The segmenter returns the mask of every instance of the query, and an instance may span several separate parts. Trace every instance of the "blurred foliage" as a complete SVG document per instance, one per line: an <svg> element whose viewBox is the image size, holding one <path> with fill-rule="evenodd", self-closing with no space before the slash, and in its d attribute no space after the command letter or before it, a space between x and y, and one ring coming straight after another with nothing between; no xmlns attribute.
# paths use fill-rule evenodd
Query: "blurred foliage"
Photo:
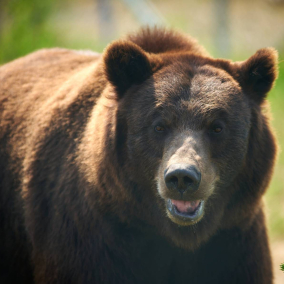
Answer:
<svg viewBox="0 0 284 284"><path fill-rule="evenodd" d="M0 25L0 62L5 62L26 54L34 50L45 47L51 47L62 43L58 35L55 30L55 26L52 30L47 24L48 17L58 8L60 2L62 6L62 1L50 0L46 1L42 0L0 0L0 18L1 16Z"/></svg>
<svg viewBox="0 0 284 284"><path fill-rule="evenodd" d="M96 15L96 11L88 8L95 4L95 0L89 1L89 6L84 11L80 10L82 6L88 0L63 0L59 1L53 0L0 0L0 64L7 62L41 48L59 46L70 48L89 48L97 51L101 51L105 45L104 41L96 37L86 26L96 25L92 20ZM274 88L270 93L269 98L273 119L273 125L280 144L280 152L278 161L273 178L272 182L266 196L270 231L273 238L278 239L284 236L284 125L284 59L284 50L280 50L279 77ZM170 1L154 0L161 9L162 13L167 14L167 19L171 21L172 26L183 30L187 30L188 26L197 28L195 32L190 31L195 38L203 31L203 37L201 41L206 47L210 51L214 50L212 41L207 36L212 32L207 29L201 29L203 21L209 17L210 7L204 8L207 1L201 1L198 7L198 1L192 2L193 8L190 10L187 9L187 1L178 0L182 8L178 10L169 5ZM137 27L124 15L124 8L118 3L121 1L112 1L117 5L115 15L117 17L123 18L124 26L130 29ZM248 54L238 54L234 51L231 57L235 60L244 60ZM201 9L201 19L195 26L193 22L199 20L194 17L198 9ZM273 13L280 13L278 8L270 8ZM235 35L243 34L243 29L240 29ZM123 22L119 20L116 25L117 26ZM237 21L236 28L241 24ZM255 25L261 22L255 20ZM283 39L279 46L283 46ZM76 15L73 11L79 11ZM120 34L116 32L116 38ZM248 39L253 41L249 35ZM249 1L242 1L247 4ZM187 13L191 13L190 18ZM261 34L263 29L259 29ZM235 5L236 2L230 2ZM250 17L250 9L248 12ZM95 27L99 29L102 27Z"/></svg>

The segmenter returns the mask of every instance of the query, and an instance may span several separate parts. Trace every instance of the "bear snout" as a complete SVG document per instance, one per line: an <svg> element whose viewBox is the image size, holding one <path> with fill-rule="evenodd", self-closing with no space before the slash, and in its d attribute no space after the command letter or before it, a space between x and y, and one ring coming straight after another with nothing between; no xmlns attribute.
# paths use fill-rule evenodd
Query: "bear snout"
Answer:
<svg viewBox="0 0 284 284"><path fill-rule="evenodd" d="M184 192L185 193L189 193L187 194L193 193L198 190L201 179L201 174L199 170L193 165L187 164L171 164L164 172L164 180L167 188L171 191L178 191L182 196Z"/></svg>

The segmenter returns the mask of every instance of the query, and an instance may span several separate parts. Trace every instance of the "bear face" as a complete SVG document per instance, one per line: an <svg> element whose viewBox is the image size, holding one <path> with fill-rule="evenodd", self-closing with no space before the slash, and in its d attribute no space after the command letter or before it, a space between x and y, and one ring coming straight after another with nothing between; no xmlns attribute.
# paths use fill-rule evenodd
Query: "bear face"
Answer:
<svg viewBox="0 0 284 284"><path fill-rule="evenodd" d="M213 59L189 52L180 51L175 54L164 53L158 54L149 53L133 43L119 42L109 47L105 54L106 74L113 86L118 99L117 128L117 142L123 149L124 157L119 159L131 168L130 178L142 188L152 193L151 206L160 208L159 218L164 221L154 224L178 245L192 249L207 239L225 224L232 224L249 216L245 213L246 208L253 207L258 202L263 189L254 190L251 182L252 192L243 192L242 184L256 178L262 184L262 177L252 172L259 159L259 153L250 152L254 131L267 132L272 139L267 139L260 147L271 149L264 160L270 160L266 166L264 161L262 167L266 177L269 173L276 153L272 135L268 128L265 116L259 111L266 94L271 88L276 76L276 52L271 49L262 49L246 61L241 63ZM225 213L236 195L244 195L234 206L240 208L237 218ZM249 166L247 159L254 160ZM158 215L155 209L152 213Z"/></svg>

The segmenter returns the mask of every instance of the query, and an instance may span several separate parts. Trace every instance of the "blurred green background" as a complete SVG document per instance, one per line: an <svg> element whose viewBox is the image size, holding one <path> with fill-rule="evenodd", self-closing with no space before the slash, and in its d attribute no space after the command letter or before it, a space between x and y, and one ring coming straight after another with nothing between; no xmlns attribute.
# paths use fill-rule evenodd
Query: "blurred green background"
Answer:
<svg viewBox="0 0 284 284"><path fill-rule="evenodd" d="M151 25L155 24L168 26L186 32L199 40L213 56L228 58L238 61L244 60L253 54L259 48L270 46L275 47L279 52L279 76L274 88L270 93L269 98L275 131L279 141L280 151L273 179L266 196L269 230L273 245L274 254L284 259L284 153L280 148L284 149L284 0L278 0L178 0L60 0L0 0L0 64L4 63L41 48L56 46L77 49L89 49L101 52L108 42L136 30L142 25L146 24ZM276 281L283 283L280 279L278 274Z"/></svg>

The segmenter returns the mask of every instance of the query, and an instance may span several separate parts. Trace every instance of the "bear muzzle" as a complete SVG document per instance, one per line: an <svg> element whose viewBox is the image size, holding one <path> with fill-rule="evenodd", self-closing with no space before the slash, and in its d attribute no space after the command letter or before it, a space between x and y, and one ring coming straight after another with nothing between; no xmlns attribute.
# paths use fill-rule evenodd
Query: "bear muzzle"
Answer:
<svg viewBox="0 0 284 284"><path fill-rule="evenodd" d="M181 225L188 225L193 224L197 222L202 218L204 209L204 200L197 200L195 199L191 200L193 196L197 194L201 180L201 174L197 167L193 165L187 164L180 164L176 163L170 165L164 172L164 181L167 188L170 193L171 197L167 199L167 213L171 220ZM174 196L180 196L177 200Z"/></svg>

